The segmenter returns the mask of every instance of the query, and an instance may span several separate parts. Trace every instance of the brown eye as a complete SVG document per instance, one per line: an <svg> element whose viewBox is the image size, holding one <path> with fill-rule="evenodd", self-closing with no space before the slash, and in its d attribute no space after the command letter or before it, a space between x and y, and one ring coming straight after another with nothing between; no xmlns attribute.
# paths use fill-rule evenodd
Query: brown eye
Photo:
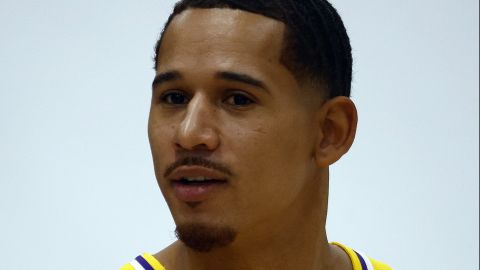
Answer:
<svg viewBox="0 0 480 270"><path fill-rule="evenodd" d="M167 93L161 96L161 101L164 103L172 105L180 105L188 103L189 100L187 96L184 94L180 92L169 92L171 93Z"/></svg>
<svg viewBox="0 0 480 270"><path fill-rule="evenodd" d="M228 105L239 106L247 106L253 103L254 103L254 101L248 97L242 94L232 94L227 100L226 98L226 103L230 104Z"/></svg>

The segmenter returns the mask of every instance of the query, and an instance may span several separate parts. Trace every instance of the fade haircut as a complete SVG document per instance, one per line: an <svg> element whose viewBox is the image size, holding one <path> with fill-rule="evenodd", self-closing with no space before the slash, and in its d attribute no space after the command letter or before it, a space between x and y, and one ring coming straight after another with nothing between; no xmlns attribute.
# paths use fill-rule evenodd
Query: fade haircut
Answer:
<svg viewBox="0 0 480 270"><path fill-rule="evenodd" d="M352 57L350 41L343 23L335 8L327 0L181 0L175 6L167 21L155 48L155 69L157 69L161 42L167 28L175 16L188 9L193 8L207 9L212 8L225 8L236 9L258 14L283 22L286 26L284 37L281 62L295 77L299 82L318 86L325 91L324 95L328 98L339 96L350 96L352 76Z"/></svg>

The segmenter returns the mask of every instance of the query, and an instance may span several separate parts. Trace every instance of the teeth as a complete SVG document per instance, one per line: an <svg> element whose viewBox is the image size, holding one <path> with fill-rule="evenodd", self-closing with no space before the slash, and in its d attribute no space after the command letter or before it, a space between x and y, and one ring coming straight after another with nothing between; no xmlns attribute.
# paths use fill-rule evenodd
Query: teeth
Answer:
<svg viewBox="0 0 480 270"><path fill-rule="evenodd" d="M186 180L190 182L199 181L203 181L207 180L207 178L202 176L197 176L199 177L189 177L183 178Z"/></svg>

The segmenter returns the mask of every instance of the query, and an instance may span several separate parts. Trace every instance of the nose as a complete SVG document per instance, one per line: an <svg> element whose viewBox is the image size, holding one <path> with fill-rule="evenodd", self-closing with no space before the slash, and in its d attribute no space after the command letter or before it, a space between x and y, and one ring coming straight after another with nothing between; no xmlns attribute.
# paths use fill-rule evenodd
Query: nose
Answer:
<svg viewBox="0 0 480 270"><path fill-rule="evenodd" d="M183 119L178 127L176 137L176 145L185 150L205 150L212 151L216 149L220 142L216 123L215 110L214 106L208 102L207 98L196 94L189 102Z"/></svg>

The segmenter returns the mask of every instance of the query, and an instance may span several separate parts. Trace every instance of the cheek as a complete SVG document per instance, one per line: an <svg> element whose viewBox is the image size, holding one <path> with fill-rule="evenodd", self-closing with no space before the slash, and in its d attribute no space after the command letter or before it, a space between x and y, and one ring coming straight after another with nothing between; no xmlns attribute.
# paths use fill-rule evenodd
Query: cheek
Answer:
<svg viewBox="0 0 480 270"><path fill-rule="evenodd" d="M281 122L277 119L267 119L257 122L251 121L248 127L237 127L236 133L232 135L235 139L231 140L232 152L235 153L236 164L240 165L242 171L255 181L261 181L266 184L272 183L276 185L280 181L288 181L293 178L301 178L311 154L311 136L309 136L306 122L302 122L297 118L287 117L283 117Z"/></svg>
<svg viewBox="0 0 480 270"><path fill-rule="evenodd" d="M300 129L306 130L295 121L289 121L277 122L272 119L244 129L238 130L233 141L231 150L234 154L235 161L233 164L238 174L238 178L235 184L238 191L232 196L237 205L237 209L242 209L240 214L252 217L251 222L261 222L260 220L269 216L279 216L291 205L301 198L308 177L307 166L309 152L306 138L298 139Z"/></svg>
<svg viewBox="0 0 480 270"><path fill-rule="evenodd" d="M173 125L169 125L155 120L156 119L150 119L148 125L148 134L155 170L158 175L160 169L164 168L168 162L174 162L167 159L175 156L169 153L174 149L167 146L171 145L172 139L174 135L174 129Z"/></svg>

